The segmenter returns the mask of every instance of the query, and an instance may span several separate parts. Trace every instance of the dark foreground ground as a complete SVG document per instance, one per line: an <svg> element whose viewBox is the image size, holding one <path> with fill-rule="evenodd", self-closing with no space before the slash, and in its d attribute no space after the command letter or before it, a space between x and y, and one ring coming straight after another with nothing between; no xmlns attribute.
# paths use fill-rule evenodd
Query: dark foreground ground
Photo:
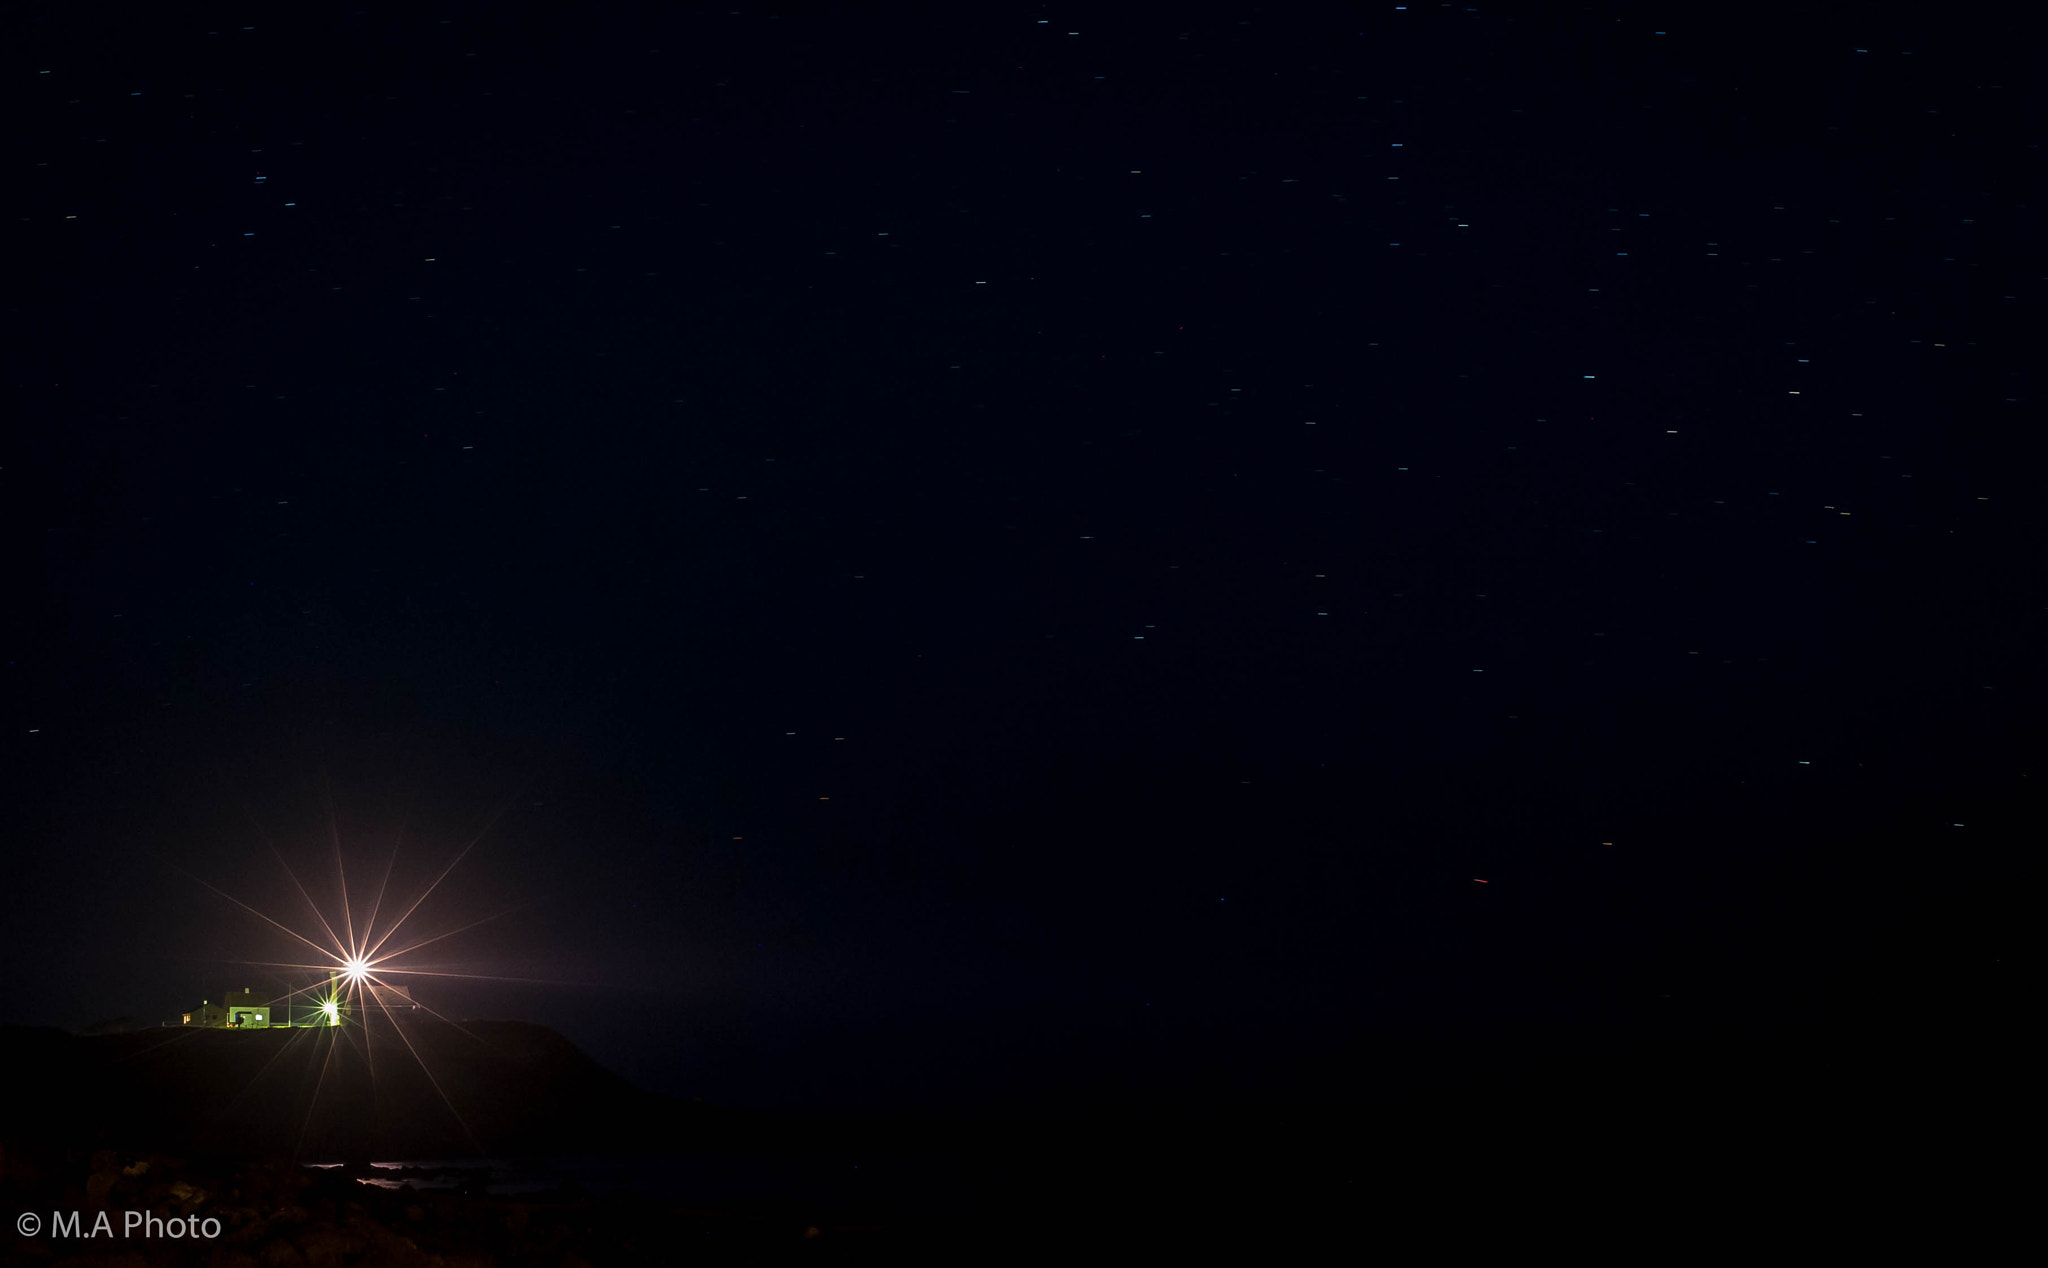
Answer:
<svg viewBox="0 0 2048 1268"><path fill-rule="evenodd" d="M745 1116L645 1098L593 1069L555 1084L554 1103L637 1118L652 1175L664 1149L949 1158L982 1178L970 1199L916 1194L852 1205L800 1200L711 1201L692 1192L591 1194L572 1188L518 1195L366 1186L353 1166L322 1171L213 1142L184 1152L113 1145L118 1127L76 1100L77 1132L15 1100L0 1170L1 1214L37 1214L40 1233L8 1229L3 1262L32 1264L409 1265L592 1265L784 1259L981 1262L1016 1256L1343 1254L1458 1259L1475 1253L1536 1252L1642 1262L1703 1253L1825 1254L1880 1245L1961 1251L2011 1222L2019 1177L1996 1145L2017 1123L2006 1097L2017 1055L1990 1030L1952 1033L1969 1052L1946 1051L1899 1019L1890 1046L1834 1031L1561 1049L1544 1061L1504 1063L1465 1048L1376 1074L1376 1086L1353 1099L1262 1111L1224 1106L889 1122ZM620 1132L564 1135L560 1115L529 1100L516 1063L496 1069L509 1103L531 1104L527 1144L618 1143ZM215 1239L121 1237L129 1212L220 1221ZM525 1072L583 1067L560 1036L526 1034L506 1051L553 1054ZM136 1047L16 1033L92 1074L79 1052L134 1054ZM111 1232L93 1240L53 1235L48 1220L75 1210L87 1231L104 1210Z"/></svg>
<svg viewBox="0 0 2048 1268"><path fill-rule="evenodd" d="M40 1237L13 1237L7 1262L63 1264L215 1264L240 1268L296 1268L301 1265L458 1266L652 1263L672 1256L744 1256L816 1240L867 1241L885 1230L833 1224L826 1215L766 1208L709 1210L633 1196L596 1197L571 1190L506 1199L455 1191L390 1190L362 1184L347 1174L314 1171L292 1164L191 1160L103 1151L88 1154L10 1150L5 1159L10 1211L35 1210L46 1221ZM217 1237L169 1237L148 1224L129 1229L128 1212L219 1221ZM52 1233L47 1222L59 1210L83 1212L81 1230L90 1233L98 1211L109 1213L108 1232L89 1239Z"/></svg>

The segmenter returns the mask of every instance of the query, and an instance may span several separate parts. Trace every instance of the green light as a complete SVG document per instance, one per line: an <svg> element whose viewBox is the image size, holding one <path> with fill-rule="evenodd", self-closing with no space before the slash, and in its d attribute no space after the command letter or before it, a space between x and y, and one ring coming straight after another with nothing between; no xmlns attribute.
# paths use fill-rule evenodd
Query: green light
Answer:
<svg viewBox="0 0 2048 1268"><path fill-rule="evenodd" d="M325 1015L330 1026L339 1026L339 1009L338 1000L329 999L321 1003L321 1011Z"/></svg>

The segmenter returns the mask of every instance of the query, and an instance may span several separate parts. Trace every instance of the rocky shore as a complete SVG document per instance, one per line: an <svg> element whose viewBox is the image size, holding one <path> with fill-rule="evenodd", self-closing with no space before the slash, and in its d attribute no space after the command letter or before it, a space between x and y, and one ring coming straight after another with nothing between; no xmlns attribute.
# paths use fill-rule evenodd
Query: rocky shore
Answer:
<svg viewBox="0 0 2048 1268"><path fill-rule="evenodd" d="M446 1093L487 1148L443 1150L450 1107L400 1086L337 1104L348 1114L304 1118L300 1100L263 1094L256 1061L291 1060L290 1038L219 1035L167 1046L155 1036L92 1042L51 1032L0 1032L0 1057L31 1093L0 1106L0 1214L36 1216L40 1229L8 1228L0 1262L41 1265L471 1266L758 1262L793 1255L892 1262L1090 1255L1287 1257L1427 1241L1471 1249L1611 1245L1651 1259L1710 1242L1746 1245L1768 1228L1818 1249L1842 1233L1821 1211L1860 1226L1892 1228L1926 1176L1924 1069L1811 1035L1763 1045L1708 1042L1518 1054L1509 1064L1470 1044L1431 1061L1375 1071L1371 1098L1247 1107L1195 1100L1150 1112L1105 1106L977 1119L861 1122L723 1109L641 1094L594 1067L551 1031L487 1023L436 1042ZM370 1167L368 1159L530 1159L600 1155L632 1185L504 1193L443 1175ZM819 1159L935 1161L941 1178L873 1188L764 1181L745 1199L716 1196L717 1183L760 1163L760 1175L794 1177ZM318 1152L288 1147L310 1122L334 1127L324 1139L368 1148ZM1964 1084L1941 1083L1952 1110L1969 1100ZM309 1169L306 1158L357 1158L353 1164ZM1985 1194L2006 1191L1995 1176L1974 1181ZM673 1165L681 1158L716 1160L694 1172Z"/></svg>
<svg viewBox="0 0 2048 1268"><path fill-rule="evenodd" d="M50 1029L0 1028L0 1067L11 1071L17 1092L0 1106L0 1208L10 1222L0 1262L31 1264L314 1266L596 1265L653 1263L687 1247L732 1247L742 1260L773 1245L876 1243L935 1225L931 1214L833 1209L797 1198L728 1201L647 1184L596 1194L572 1186L508 1196L372 1169L368 1160L605 1155L648 1178L663 1157L690 1151L784 1159L836 1147L844 1134L810 1117L733 1110L643 1093L598 1067L555 1032L515 1022L409 1027L406 1039L433 1069L386 1058L371 1079L365 1052L405 1053L396 1037L361 1031L343 1038L312 1031L153 1031L82 1037ZM354 1160L328 1169L302 1165L321 1158Z"/></svg>
<svg viewBox="0 0 2048 1268"><path fill-rule="evenodd" d="M799 1209L766 1203L705 1207L623 1193L594 1195L570 1188L503 1198L473 1191L368 1185L358 1168L313 1169L289 1163L210 1161L102 1150L87 1152L16 1147L0 1150L0 1190L11 1220L24 1211L38 1216L43 1227L32 1237L10 1227L4 1260L9 1263L136 1268L189 1264L236 1268L493 1268L529 1265L564 1268L655 1263L682 1257L726 1263L788 1248L881 1248L901 1244L921 1230L851 1212ZM78 1212L76 1233L52 1226L52 1219Z"/></svg>

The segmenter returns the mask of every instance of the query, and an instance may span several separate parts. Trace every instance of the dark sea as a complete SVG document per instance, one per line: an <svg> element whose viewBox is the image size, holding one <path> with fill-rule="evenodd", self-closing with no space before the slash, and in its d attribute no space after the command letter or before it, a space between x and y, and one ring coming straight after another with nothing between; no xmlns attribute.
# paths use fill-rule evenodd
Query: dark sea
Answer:
<svg viewBox="0 0 2048 1268"><path fill-rule="evenodd" d="M809 1207L964 1210L983 1205L1005 1186L994 1173L941 1158L799 1156L687 1153L662 1156L590 1155L374 1162L361 1182L389 1189L450 1190L501 1197L542 1194L569 1187L596 1196L625 1193L683 1205L727 1206L766 1203Z"/></svg>

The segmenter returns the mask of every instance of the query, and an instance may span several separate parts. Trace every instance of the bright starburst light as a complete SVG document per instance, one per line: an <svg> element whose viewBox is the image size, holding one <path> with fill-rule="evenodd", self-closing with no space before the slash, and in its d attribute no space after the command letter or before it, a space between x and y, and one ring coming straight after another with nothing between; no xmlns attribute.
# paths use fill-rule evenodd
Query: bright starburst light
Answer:
<svg viewBox="0 0 2048 1268"><path fill-rule="evenodd" d="M239 965L286 972L301 982L268 1003L275 1019L264 1028L291 1030L286 1049L312 1042L308 1055L319 1064L314 1102L346 1051L361 1059L373 1082L381 1082L379 1056L396 1039L433 1088L466 1135L470 1129L421 1051L419 1028L430 1016L468 1035L465 1028L416 999L407 983L421 978L532 982L536 979L459 972L418 962L416 953L509 913L502 911L428 933L412 923L427 902L490 831L510 803L492 816L400 911L398 899L385 904L400 846L394 842L368 905L355 903L343 855L341 833L330 802L328 810L333 852L335 906L325 912L251 813L250 817L313 923L296 927L193 875L193 880L288 938L306 953L293 961L232 961ZM314 1105L308 1104L306 1129L310 1129Z"/></svg>

